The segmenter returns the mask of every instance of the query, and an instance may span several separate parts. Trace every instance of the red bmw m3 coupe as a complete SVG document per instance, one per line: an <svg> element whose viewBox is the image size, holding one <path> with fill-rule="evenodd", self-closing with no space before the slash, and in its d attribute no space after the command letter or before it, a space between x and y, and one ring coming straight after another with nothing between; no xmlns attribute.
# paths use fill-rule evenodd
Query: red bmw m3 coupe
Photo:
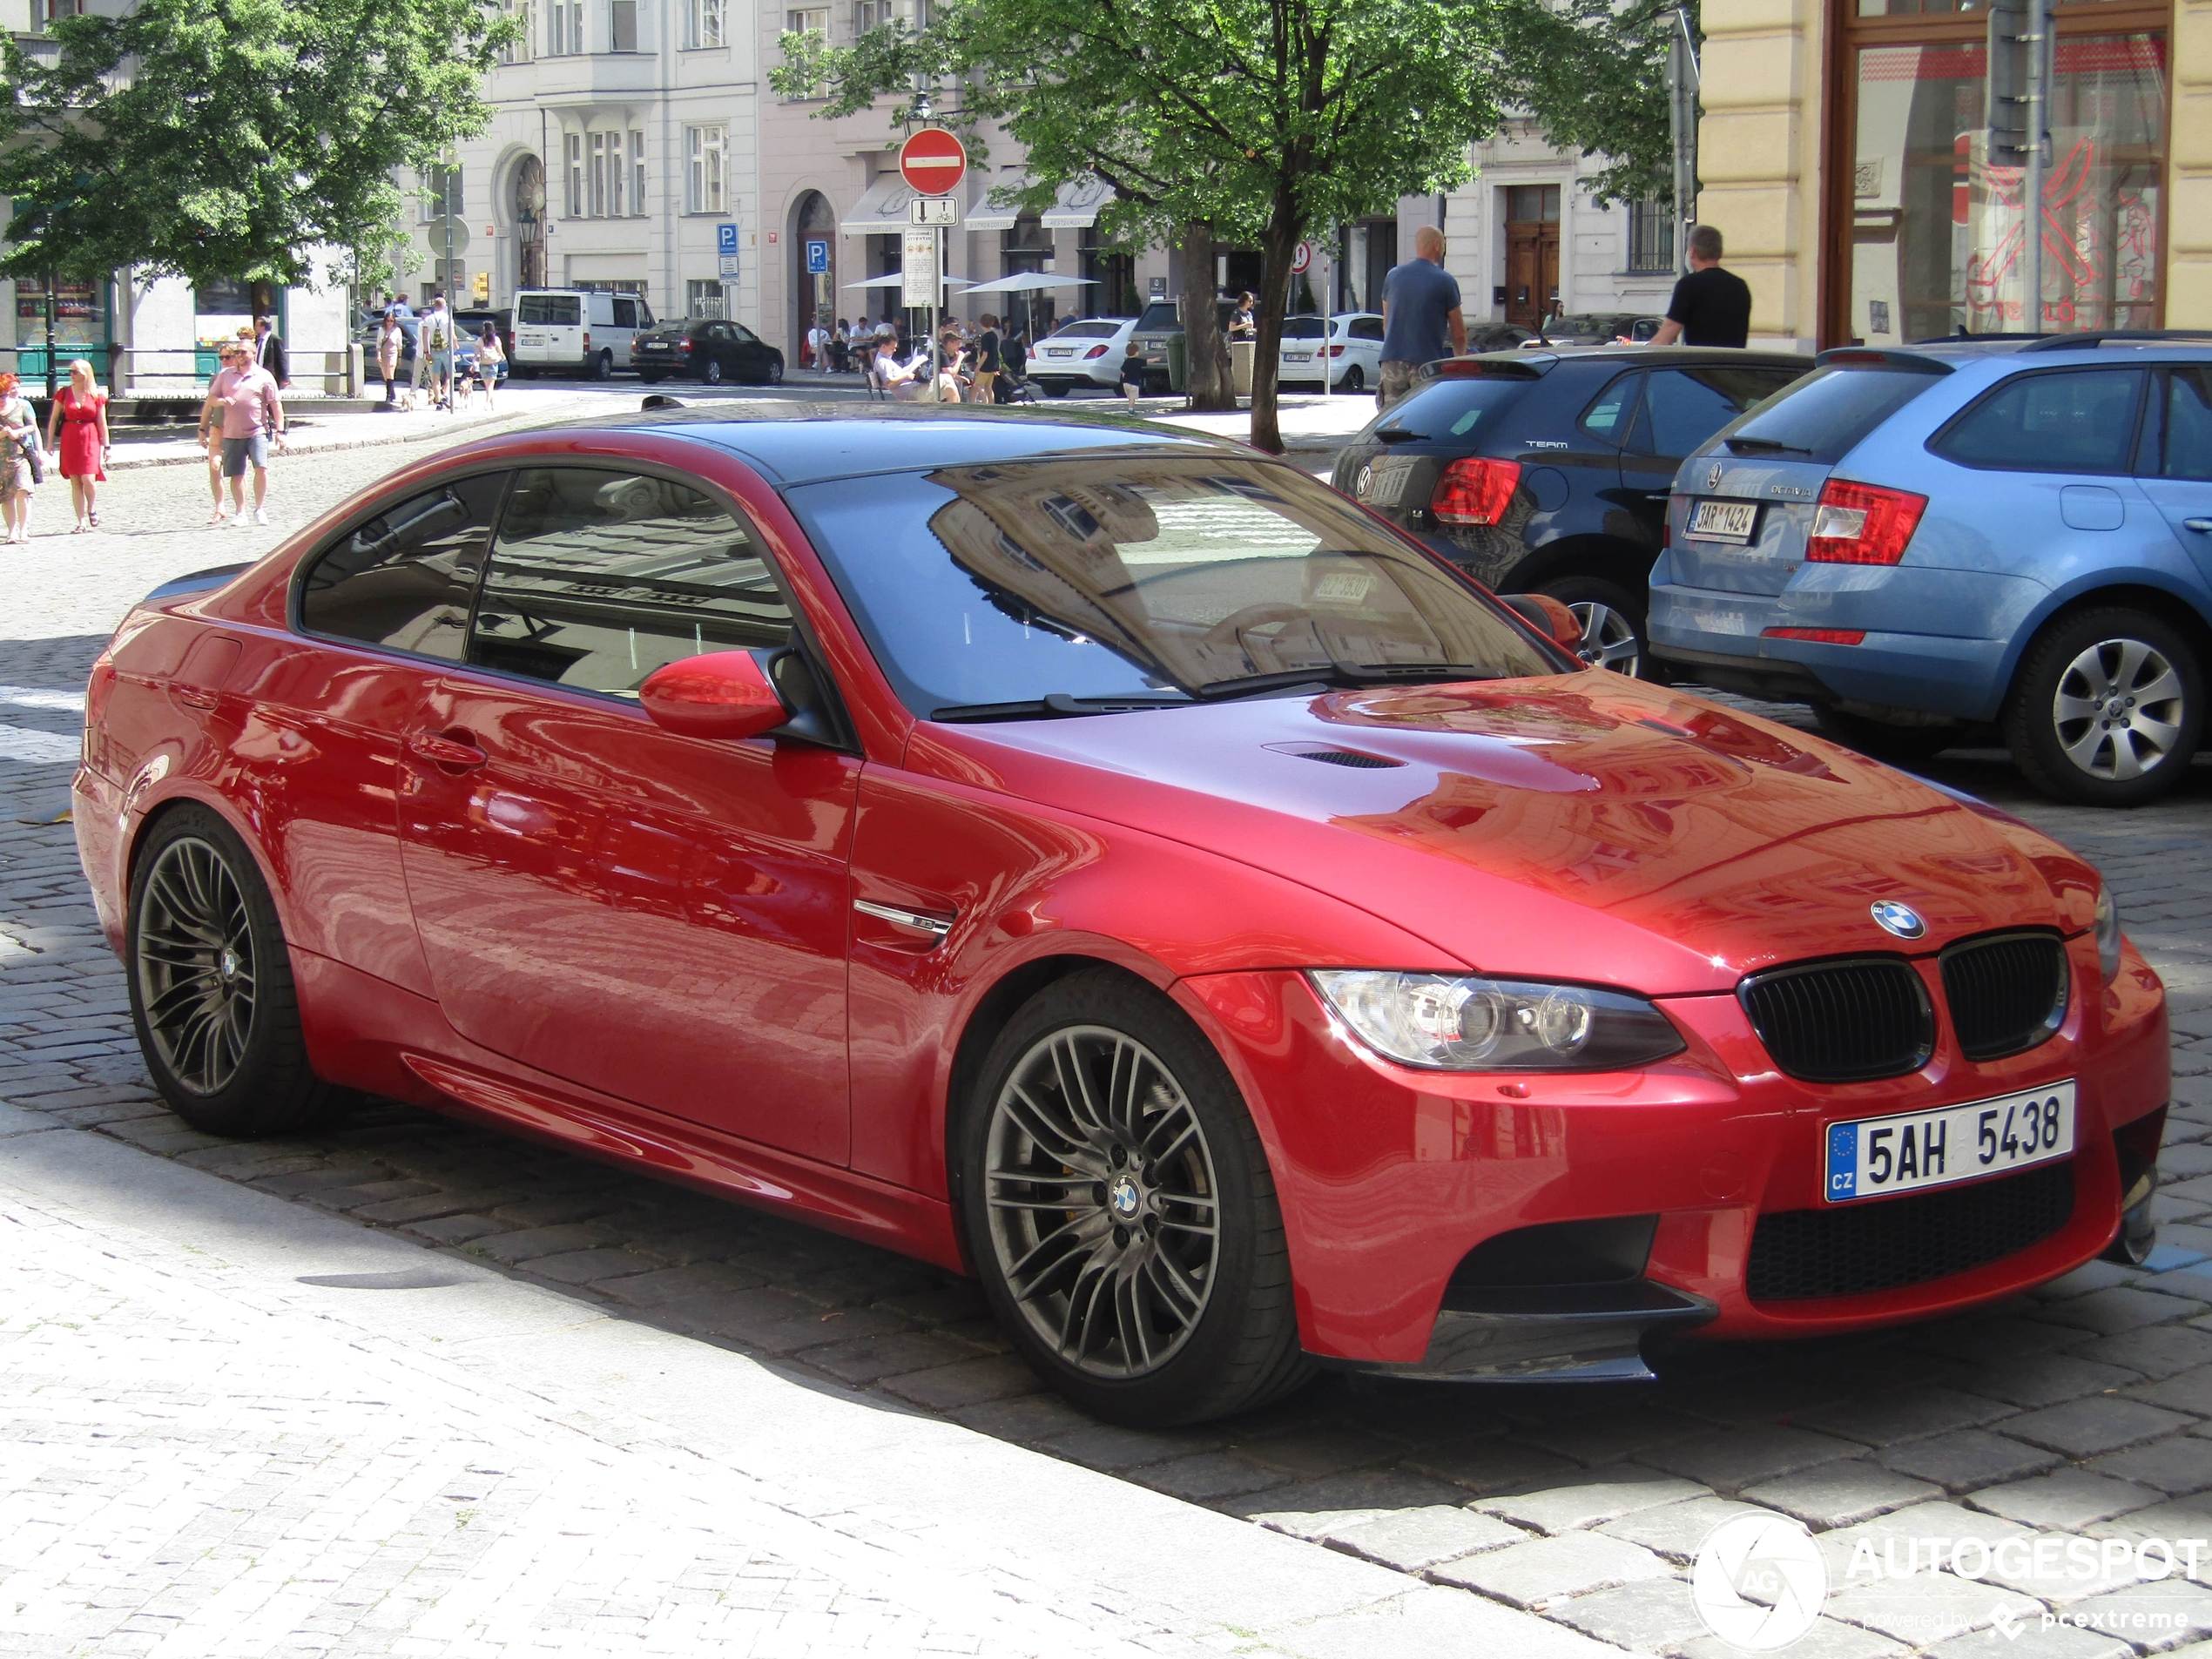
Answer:
<svg viewBox="0 0 2212 1659"><path fill-rule="evenodd" d="M2141 1254L2169 1075L2163 995L2088 865L2016 819L1795 731L1583 664L1525 601L1501 600L1306 475L1237 445L1136 426L957 409L836 415L798 405L780 421L672 410L494 439L415 464L320 520L256 565L171 583L127 617L93 670L74 824L156 1083L189 1123L237 1136L309 1129L349 1089L479 1116L979 1276L1017 1349L1044 1378L1103 1416L1168 1424L1253 1407L1326 1364L1428 1379L1633 1378L1655 1333L1761 1338L1886 1325L1999 1298L2105 1252Z"/></svg>

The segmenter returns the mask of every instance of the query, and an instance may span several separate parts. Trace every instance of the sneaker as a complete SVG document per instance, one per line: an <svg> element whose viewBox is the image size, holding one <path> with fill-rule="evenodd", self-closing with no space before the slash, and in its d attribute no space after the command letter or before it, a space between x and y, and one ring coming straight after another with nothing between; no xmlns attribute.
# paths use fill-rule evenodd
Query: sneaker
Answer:
<svg viewBox="0 0 2212 1659"><path fill-rule="evenodd" d="M253 510L253 523L258 525L266 525L269 522L265 509L258 508Z"/></svg>

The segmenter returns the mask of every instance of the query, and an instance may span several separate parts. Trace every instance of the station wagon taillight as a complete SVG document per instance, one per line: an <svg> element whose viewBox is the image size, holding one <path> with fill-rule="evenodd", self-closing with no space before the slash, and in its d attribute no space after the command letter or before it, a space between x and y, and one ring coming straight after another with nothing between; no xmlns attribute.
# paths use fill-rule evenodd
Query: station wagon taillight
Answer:
<svg viewBox="0 0 2212 1659"><path fill-rule="evenodd" d="M1831 478L1818 498L1805 557L1810 562L1893 566L1900 563L1927 503L1925 496Z"/></svg>
<svg viewBox="0 0 2212 1659"><path fill-rule="evenodd" d="M1502 523L1516 490L1521 469L1518 462L1478 457L1453 461L1440 477L1430 502L1431 513L1442 523L1494 526Z"/></svg>

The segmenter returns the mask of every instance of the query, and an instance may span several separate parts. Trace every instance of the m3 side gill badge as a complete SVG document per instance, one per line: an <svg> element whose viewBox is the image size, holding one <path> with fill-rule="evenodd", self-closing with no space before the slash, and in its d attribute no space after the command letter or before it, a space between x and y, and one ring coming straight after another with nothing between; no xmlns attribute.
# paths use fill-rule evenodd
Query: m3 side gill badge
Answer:
<svg viewBox="0 0 2212 1659"><path fill-rule="evenodd" d="M1926 931L1925 923L1918 913L1904 903L1892 900L1875 901L1870 907L1872 918L1880 927L1901 939L1912 940L1921 938Z"/></svg>

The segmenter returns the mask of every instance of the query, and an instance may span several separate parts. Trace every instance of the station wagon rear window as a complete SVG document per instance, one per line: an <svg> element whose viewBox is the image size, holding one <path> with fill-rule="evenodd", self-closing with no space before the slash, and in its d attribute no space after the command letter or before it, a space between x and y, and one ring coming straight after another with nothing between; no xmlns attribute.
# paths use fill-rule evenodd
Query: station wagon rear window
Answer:
<svg viewBox="0 0 2212 1659"><path fill-rule="evenodd" d="M1770 455L1833 465L1898 411L1943 378L1943 372L1887 366L1841 366L1824 365L1720 433L1706 450L1726 447L1738 453Z"/></svg>

